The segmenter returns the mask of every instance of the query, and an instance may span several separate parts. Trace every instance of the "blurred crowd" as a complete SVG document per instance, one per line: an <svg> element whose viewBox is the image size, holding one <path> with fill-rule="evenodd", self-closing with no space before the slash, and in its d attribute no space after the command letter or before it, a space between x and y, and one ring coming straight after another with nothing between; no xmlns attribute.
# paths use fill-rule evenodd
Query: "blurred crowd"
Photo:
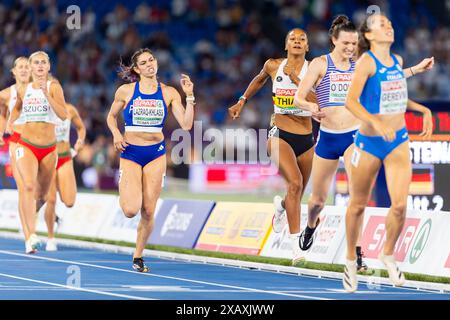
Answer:
<svg viewBox="0 0 450 320"><path fill-rule="evenodd" d="M76 1L81 10L81 26L70 30L66 22L73 12L66 9L72 4L70 0L2 0L0 8L0 88L11 85L13 80L9 71L16 56L29 54L37 50L45 50L51 57L53 75L62 82L66 100L77 106L87 128L87 146L76 159L77 177L81 186L96 188L107 188L115 183L118 158L112 147L111 137L105 120L117 88L123 81L116 76L120 60L129 65L131 54L140 47L149 47L158 60L160 80L181 90L179 82L181 72L189 74L194 81L197 106L195 119L201 121L203 128L236 126L254 128L267 128L272 110L269 84L255 97L249 101L241 118L233 125L227 116L227 110L243 92L251 79L260 71L267 58L284 56L284 38L287 31L297 26L307 30L310 45L309 60L329 51L328 30L334 15L345 13L358 25L365 18L368 6L375 3L392 19L396 33L395 51L403 56L406 66L414 65L424 57L435 56L436 66L431 72L409 80L410 97L420 100L450 100L450 28L449 23L450 1L403 0L389 1L341 0L177 0L120 1L116 0L92 2L88 0ZM178 126L171 116L165 129L167 135Z"/></svg>

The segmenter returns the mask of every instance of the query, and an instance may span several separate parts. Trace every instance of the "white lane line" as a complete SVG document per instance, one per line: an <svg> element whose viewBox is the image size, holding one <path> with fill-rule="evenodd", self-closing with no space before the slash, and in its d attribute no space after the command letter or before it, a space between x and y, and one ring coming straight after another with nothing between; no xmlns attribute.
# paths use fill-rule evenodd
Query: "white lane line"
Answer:
<svg viewBox="0 0 450 320"><path fill-rule="evenodd" d="M223 287L227 288L238 289L251 292L277 295L286 296L309 299L318 300L331 300L327 298L303 295L291 294L275 291L270 291L259 289L244 287L228 285L218 283L195 280L176 277L166 276L149 273L138 273L135 271L128 270L110 267L91 264L78 262L79 261L64 260L25 254L17 253L8 251L0 250L0 253L7 255L19 256L28 258L68 264L74 265L78 265L102 269L130 273L136 275L143 276L147 276L168 279L188 282Z"/></svg>
<svg viewBox="0 0 450 320"><path fill-rule="evenodd" d="M153 300L155 299L151 299L140 297L135 296L118 294L106 292L95 290L87 289L79 287L68 286L50 282L43 281L27 278L1 273L0 272L0 276L15 279L23 280L36 283L42 284L46 284L52 286L79 291L93 293L97 294L117 297L138 300Z"/></svg>

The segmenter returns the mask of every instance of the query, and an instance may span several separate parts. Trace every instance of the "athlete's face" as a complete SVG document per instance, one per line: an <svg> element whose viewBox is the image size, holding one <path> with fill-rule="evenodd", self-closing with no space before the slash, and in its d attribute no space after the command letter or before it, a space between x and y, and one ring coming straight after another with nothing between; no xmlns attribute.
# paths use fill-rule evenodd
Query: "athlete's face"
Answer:
<svg viewBox="0 0 450 320"><path fill-rule="evenodd" d="M344 57L349 59L353 57L356 51L358 42L358 33L356 32L340 31L337 40L334 36L332 39L334 46L335 44L335 48L334 50Z"/></svg>
<svg viewBox="0 0 450 320"><path fill-rule="evenodd" d="M369 41L373 41L381 43L394 43L394 30L391 21L383 15L374 15L369 18L368 23L369 28L370 32L366 33L366 37Z"/></svg>
<svg viewBox="0 0 450 320"><path fill-rule="evenodd" d="M158 66L157 61L152 54L151 54L147 52L143 52L145 53L140 54L138 58L137 59L136 66L134 70L139 74L142 76L147 77L153 77L157 74Z"/></svg>
<svg viewBox="0 0 450 320"><path fill-rule="evenodd" d="M28 61L26 58L22 58L15 62L16 63L13 69L12 68L12 72L17 82L29 82L31 73Z"/></svg>
<svg viewBox="0 0 450 320"><path fill-rule="evenodd" d="M43 54L35 54L37 55L33 56L30 62L31 72L34 76L40 77L47 76L50 70L50 63L47 57Z"/></svg>
<svg viewBox="0 0 450 320"><path fill-rule="evenodd" d="M289 33L287 37L285 48L288 52L289 53L296 54L300 54L298 55L304 54L309 51L308 41L306 33L303 30L299 29L295 29Z"/></svg>

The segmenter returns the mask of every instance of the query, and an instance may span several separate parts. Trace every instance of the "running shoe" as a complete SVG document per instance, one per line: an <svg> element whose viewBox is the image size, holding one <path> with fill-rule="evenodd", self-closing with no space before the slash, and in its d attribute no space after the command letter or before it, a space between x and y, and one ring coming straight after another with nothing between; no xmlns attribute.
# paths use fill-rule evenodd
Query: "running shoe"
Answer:
<svg viewBox="0 0 450 320"><path fill-rule="evenodd" d="M293 256L292 261L292 265L294 266L301 263L305 261L305 257L303 252L299 247L299 234L290 234L289 236L291 240L292 252Z"/></svg>
<svg viewBox="0 0 450 320"><path fill-rule="evenodd" d="M32 248L30 241L30 239L26 241L25 242L25 250L26 254L33 254L37 251L36 250Z"/></svg>
<svg viewBox="0 0 450 320"><path fill-rule="evenodd" d="M36 234L32 234L29 239L30 244L32 249L36 251L40 248L41 244L41 242L37 235Z"/></svg>
<svg viewBox="0 0 450 320"><path fill-rule="evenodd" d="M277 233L281 233L287 223L287 218L285 209L282 205L282 201L283 199L279 196L278 195L274 197L273 202L274 205L276 210L273 216L272 223L272 227L274 232Z"/></svg>
<svg viewBox="0 0 450 320"><path fill-rule="evenodd" d="M133 261L133 269L139 272L145 272L143 273L149 272L149 268L146 266L142 257L138 258L134 258Z"/></svg>
<svg viewBox="0 0 450 320"><path fill-rule="evenodd" d="M320 218L318 218L316 224L315 228L311 228L307 225L305 229L301 232L299 239L299 247L304 251L308 250L312 245L315 238L314 233L318 226L320 222Z"/></svg>
<svg viewBox="0 0 450 320"><path fill-rule="evenodd" d="M55 238L50 238L47 240L46 247L46 251L55 251L59 250L57 248L57 244Z"/></svg>
<svg viewBox="0 0 450 320"><path fill-rule="evenodd" d="M385 256L383 252L381 252L378 257L380 261L384 264L388 272L390 281L396 286L402 286L405 282L405 277L403 273L399 269L396 263L395 259L393 255L386 255Z"/></svg>
<svg viewBox="0 0 450 320"><path fill-rule="evenodd" d="M346 259L346 263L344 268L343 283L343 284L345 291L351 293L356 291L358 286L357 275L357 265L356 260L351 261Z"/></svg>

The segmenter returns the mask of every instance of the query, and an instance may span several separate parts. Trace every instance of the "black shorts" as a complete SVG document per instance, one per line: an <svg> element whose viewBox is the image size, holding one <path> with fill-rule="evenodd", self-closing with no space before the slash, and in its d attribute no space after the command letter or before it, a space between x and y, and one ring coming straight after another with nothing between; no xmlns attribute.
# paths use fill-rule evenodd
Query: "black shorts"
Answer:
<svg viewBox="0 0 450 320"><path fill-rule="evenodd" d="M296 134L292 133L282 130L275 126L274 126L269 130L268 137L269 138L273 137L277 137L283 140L289 144L293 150L296 157L301 155L315 145L314 137L312 133L303 135L301 134Z"/></svg>

